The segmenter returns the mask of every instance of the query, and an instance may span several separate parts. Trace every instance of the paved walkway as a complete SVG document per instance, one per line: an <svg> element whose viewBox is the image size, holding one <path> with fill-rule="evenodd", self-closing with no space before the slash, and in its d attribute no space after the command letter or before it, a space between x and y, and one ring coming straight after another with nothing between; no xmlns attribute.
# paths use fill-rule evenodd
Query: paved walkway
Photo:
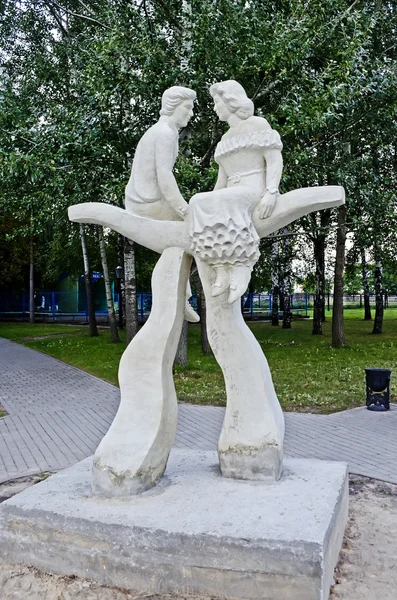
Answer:
<svg viewBox="0 0 397 600"><path fill-rule="evenodd" d="M4 339L0 338L0 402L9 414L0 420L0 483L17 477L65 468L92 454L111 424L119 403L119 390L110 384L50 357ZM397 404L387 413L373 413L361 408L330 415L286 413L286 427L285 453L290 456L347 461L353 473L397 483ZM201 406L179 405L179 424L175 447L215 449L224 414L224 408Z"/></svg>

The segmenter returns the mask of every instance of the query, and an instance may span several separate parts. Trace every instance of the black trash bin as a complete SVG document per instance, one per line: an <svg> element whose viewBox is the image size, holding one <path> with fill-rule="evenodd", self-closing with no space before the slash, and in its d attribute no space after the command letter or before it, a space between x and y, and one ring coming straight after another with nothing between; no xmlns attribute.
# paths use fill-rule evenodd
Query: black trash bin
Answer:
<svg viewBox="0 0 397 600"><path fill-rule="evenodd" d="M387 369L371 368L365 368L366 376L366 405L368 410L380 412L388 411L390 408L390 384L391 370Z"/></svg>

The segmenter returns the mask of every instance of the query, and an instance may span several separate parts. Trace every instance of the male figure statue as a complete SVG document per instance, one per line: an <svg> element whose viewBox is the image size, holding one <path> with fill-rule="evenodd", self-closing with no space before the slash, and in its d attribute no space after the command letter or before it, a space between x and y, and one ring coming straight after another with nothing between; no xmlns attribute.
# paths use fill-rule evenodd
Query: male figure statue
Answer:
<svg viewBox="0 0 397 600"><path fill-rule="evenodd" d="M173 169L178 153L178 142L179 130L187 125L193 114L193 105L196 95L194 91L184 87L174 86L163 92L162 101L159 121L146 132L138 143L135 154L130 178L126 188L125 199L125 206L127 211L140 216L163 220L182 220L187 213L188 205L180 192L173 174Z"/></svg>
<svg viewBox="0 0 397 600"><path fill-rule="evenodd" d="M144 134L137 146L133 162L131 174L125 193L125 206L127 211L138 216L160 220L183 220L187 213L188 205L181 194L173 173L173 168L178 154L179 146L178 142L179 130L186 126L193 115L193 105L197 95L193 90L178 86L173 86L165 91L162 96L162 102L159 121ZM188 281L186 298L185 319L191 322L197 322L199 317L189 304L188 299L191 295L190 285Z"/></svg>

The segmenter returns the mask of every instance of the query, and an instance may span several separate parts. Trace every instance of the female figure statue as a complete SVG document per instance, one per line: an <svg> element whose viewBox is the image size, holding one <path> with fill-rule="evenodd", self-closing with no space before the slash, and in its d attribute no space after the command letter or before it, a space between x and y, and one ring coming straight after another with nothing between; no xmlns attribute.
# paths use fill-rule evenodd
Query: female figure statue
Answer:
<svg viewBox="0 0 397 600"><path fill-rule="evenodd" d="M223 136L216 149L215 159L219 166L218 178L214 191L196 194L191 200L189 206L191 249L196 257L210 264L215 270L216 276L211 288L212 296L217 296L229 290L228 302L232 304L244 293L248 285L253 267L259 257L259 237L252 222L253 211L258 207L260 219L270 216L276 202L283 165L281 152L282 144L279 134L271 128L266 119L254 116L254 106L241 85L235 81L231 80L211 86L210 92L214 100L214 108L220 120L228 122L230 128Z"/></svg>

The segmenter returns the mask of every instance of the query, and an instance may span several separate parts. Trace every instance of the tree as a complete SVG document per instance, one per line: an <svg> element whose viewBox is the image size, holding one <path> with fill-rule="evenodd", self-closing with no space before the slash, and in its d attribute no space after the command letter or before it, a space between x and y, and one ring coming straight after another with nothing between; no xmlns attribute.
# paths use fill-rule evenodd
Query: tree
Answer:
<svg viewBox="0 0 397 600"><path fill-rule="evenodd" d="M185 369L188 365L188 321L184 320L181 333L179 342L176 354L174 361L174 365L183 366Z"/></svg>
<svg viewBox="0 0 397 600"><path fill-rule="evenodd" d="M89 325L89 333L91 337L97 337L98 333L95 312L93 297L92 286L91 273L88 256L86 238L84 226L80 223L80 234L81 242L84 264L84 275L86 294L86 299L88 315Z"/></svg>
<svg viewBox="0 0 397 600"><path fill-rule="evenodd" d="M338 225L335 263L334 286L334 292L332 316L332 345L336 347L341 347L345 345L345 338L343 314L343 305L344 279L343 277L345 261L346 231L346 217L347 209L345 205L338 209Z"/></svg>
<svg viewBox="0 0 397 600"><path fill-rule="evenodd" d="M375 315L373 328L372 333L375 334L381 334L383 329L383 321L384 309L382 277L382 263L379 246L375 244L375 271L374 275L375 283Z"/></svg>
<svg viewBox="0 0 397 600"><path fill-rule="evenodd" d="M272 285L271 289L272 293L272 304L271 323L274 327L279 325L279 310L280 290L279 283L280 279L279 258L279 241L276 233L276 237L271 238L270 261L271 259L271 277Z"/></svg>
<svg viewBox="0 0 397 600"><path fill-rule="evenodd" d="M117 343L121 342L118 331L116 319L109 275L108 265L106 251L105 243L103 233L103 228L100 226L98 226L98 236L104 280L106 295L108 312L110 332L111 336L112 342Z"/></svg>
<svg viewBox="0 0 397 600"><path fill-rule="evenodd" d="M125 238L124 243L124 295L126 322L126 335L127 345L139 331L137 298L136 281L135 258L135 243Z"/></svg>
<svg viewBox="0 0 397 600"><path fill-rule="evenodd" d="M365 247L360 248L361 261L362 283L363 292L364 300L364 320L372 320L371 314L370 301L370 295L368 277L368 272L367 267Z"/></svg>
<svg viewBox="0 0 397 600"><path fill-rule="evenodd" d="M293 241L291 227L289 226L283 228L281 240L282 244L281 271L281 282L280 289L282 290L283 304L283 318L282 329L290 329L292 316L291 309L291 291L292 269L292 263L294 254L293 247Z"/></svg>

